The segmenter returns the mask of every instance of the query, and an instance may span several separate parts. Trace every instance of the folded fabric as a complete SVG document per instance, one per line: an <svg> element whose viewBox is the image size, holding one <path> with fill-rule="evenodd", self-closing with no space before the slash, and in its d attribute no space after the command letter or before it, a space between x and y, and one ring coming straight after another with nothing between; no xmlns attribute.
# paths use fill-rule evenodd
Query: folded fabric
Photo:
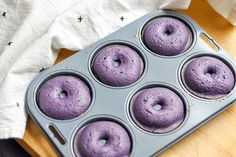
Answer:
<svg viewBox="0 0 236 157"><path fill-rule="evenodd" d="M220 14L229 21L232 25L236 25L236 0L208 0L209 4Z"/></svg>

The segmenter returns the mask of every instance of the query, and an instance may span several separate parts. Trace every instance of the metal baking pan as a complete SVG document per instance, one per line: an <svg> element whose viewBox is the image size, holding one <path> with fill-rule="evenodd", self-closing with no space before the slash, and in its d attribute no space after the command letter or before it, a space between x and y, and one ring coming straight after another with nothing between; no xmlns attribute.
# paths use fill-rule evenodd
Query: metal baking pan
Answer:
<svg viewBox="0 0 236 157"><path fill-rule="evenodd" d="M90 122L105 119L117 122L124 126L128 131L132 140L132 150L130 156L135 157L155 156L181 139L186 136L206 122L231 105L236 99L236 87L227 95L221 98L211 100L200 98L190 93L185 87L181 79L181 71L185 63L196 56L207 55L214 56L222 60L227 63L235 75L236 66L235 61L197 24L188 16L177 11L165 10L157 10L140 18L97 42L87 47L63 61L40 73L30 84L28 90L26 100L28 112L61 154L63 156L75 156L73 148L73 138L78 130ZM181 97L185 104L186 112L185 118L181 125L176 129L170 132L162 134L156 134L147 132L139 128L132 120L129 110L130 98L138 91L149 86L164 86L174 90ZM62 74L75 75L82 79L90 86L92 93L92 102L89 108L85 113L78 117L70 120L56 120L47 116L41 111L37 105L37 94L38 90L43 83L54 76ZM111 87L100 82L94 75L91 69L93 58L98 51L102 48L113 43L118 43L130 46L138 51L143 58L145 66L142 77L136 82L131 85L123 87ZM145 45L142 40L142 31L146 23L159 16L169 16L178 18L188 25L192 33L193 40L191 46L182 54L175 56L164 56L158 55L150 51ZM218 49L215 53L210 47L199 35L204 34L211 41L215 44ZM55 136L50 128L53 127L65 142L61 142Z"/></svg>

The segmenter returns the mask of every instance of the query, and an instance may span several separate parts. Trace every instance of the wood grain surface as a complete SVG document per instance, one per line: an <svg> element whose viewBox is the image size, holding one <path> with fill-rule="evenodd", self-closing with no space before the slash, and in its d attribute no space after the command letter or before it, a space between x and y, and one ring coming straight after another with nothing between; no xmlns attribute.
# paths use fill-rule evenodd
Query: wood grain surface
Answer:
<svg viewBox="0 0 236 157"><path fill-rule="evenodd" d="M159 157L236 157L236 105L234 105L226 110L218 116L200 128L159 155ZM236 28L231 25L222 17L215 12L209 5L205 0L193 0L188 10L179 10L184 13L185 13L191 17L211 36L232 56L236 59ZM34 157L54 157L59 156L55 150L44 135L31 118L28 118L27 126L23 140L16 140ZM67 57L73 54L73 52L66 50L61 50L59 55L57 61L58 62Z"/></svg>

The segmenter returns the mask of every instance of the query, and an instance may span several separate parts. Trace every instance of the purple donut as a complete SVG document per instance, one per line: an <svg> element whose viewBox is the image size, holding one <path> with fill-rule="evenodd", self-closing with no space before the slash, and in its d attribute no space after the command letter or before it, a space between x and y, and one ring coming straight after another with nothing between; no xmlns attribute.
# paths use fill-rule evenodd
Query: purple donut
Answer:
<svg viewBox="0 0 236 157"><path fill-rule="evenodd" d="M102 82L108 85L117 87L126 86L131 84L138 80L141 76L143 71L143 61L139 54L134 50L127 46L123 45L111 45L106 47L99 51L94 60L93 65L93 71L98 79Z"/></svg>
<svg viewBox="0 0 236 157"><path fill-rule="evenodd" d="M206 56L201 56L203 57L198 57L191 60L184 66L182 74L182 79L186 87L189 91L197 96L204 98L219 98L227 94L233 89L235 81L234 75L230 68L223 62L220 60L214 57Z"/></svg>
<svg viewBox="0 0 236 157"><path fill-rule="evenodd" d="M144 130L153 133L166 133L171 131L178 127L182 122L184 120L185 114L185 108L184 104L182 100L176 93L169 89L164 87L155 87L151 88L143 89L132 97L130 107L130 111L132 118L137 125Z"/></svg>
<svg viewBox="0 0 236 157"><path fill-rule="evenodd" d="M152 51L158 54L166 56L172 56L177 55L183 52L187 49L188 49L191 44L192 40L192 36L191 32L187 26L182 22L179 20L175 18L169 17L159 17L152 20L145 26L143 34L143 39L146 46Z"/></svg>
<svg viewBox="0 0 236 157"><path fill-rule="evenodd" d="M61 76L56 76L50 79L43 84L40 88L38 92L38 105L42 112L46 114L48 116L55 119L61 120L65 120L72 119L79 116L87 110L90 105L91 99L90 91L89 87L85 84L85 82L78 78L74 76L66 75L59 75Z"/></svg>
<svg viewBox="0 0 236 157"><path fill-rule="evenodd" d="M128 157L131 151L131 141L130 137L128 133L123 127L118 124L114 122L108 121L99 121L88 124L76 133L74 143L74 148L76 156L83 157Z"/></svg>

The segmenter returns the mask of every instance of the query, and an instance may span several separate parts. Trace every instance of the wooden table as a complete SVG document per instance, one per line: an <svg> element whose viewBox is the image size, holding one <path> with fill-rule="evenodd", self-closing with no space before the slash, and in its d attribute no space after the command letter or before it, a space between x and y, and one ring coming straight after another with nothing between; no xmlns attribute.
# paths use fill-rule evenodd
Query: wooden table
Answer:
<svg viewBox="0 0 236 157"><path fill-rule="evenodd" d="M234 105L212 120L197 130L187 137L176 144L159 155L159 157L225 157L235 157L236 155L236 105ZM181 11L192 17L203 29L207 32L228 52L236 58L236 28L231 25L223 18L214 11L205 0L193 0L188 10ZM37 157L37 156L44 157L54 157L59 156L55 150L41 131L32 120L31 118L28 118L27 127L24 136L23 140L17 140L32 156ZM73 54L73 52L66 50L62 50L59 55L57 61L58 62L67 57Z"/></svg>

